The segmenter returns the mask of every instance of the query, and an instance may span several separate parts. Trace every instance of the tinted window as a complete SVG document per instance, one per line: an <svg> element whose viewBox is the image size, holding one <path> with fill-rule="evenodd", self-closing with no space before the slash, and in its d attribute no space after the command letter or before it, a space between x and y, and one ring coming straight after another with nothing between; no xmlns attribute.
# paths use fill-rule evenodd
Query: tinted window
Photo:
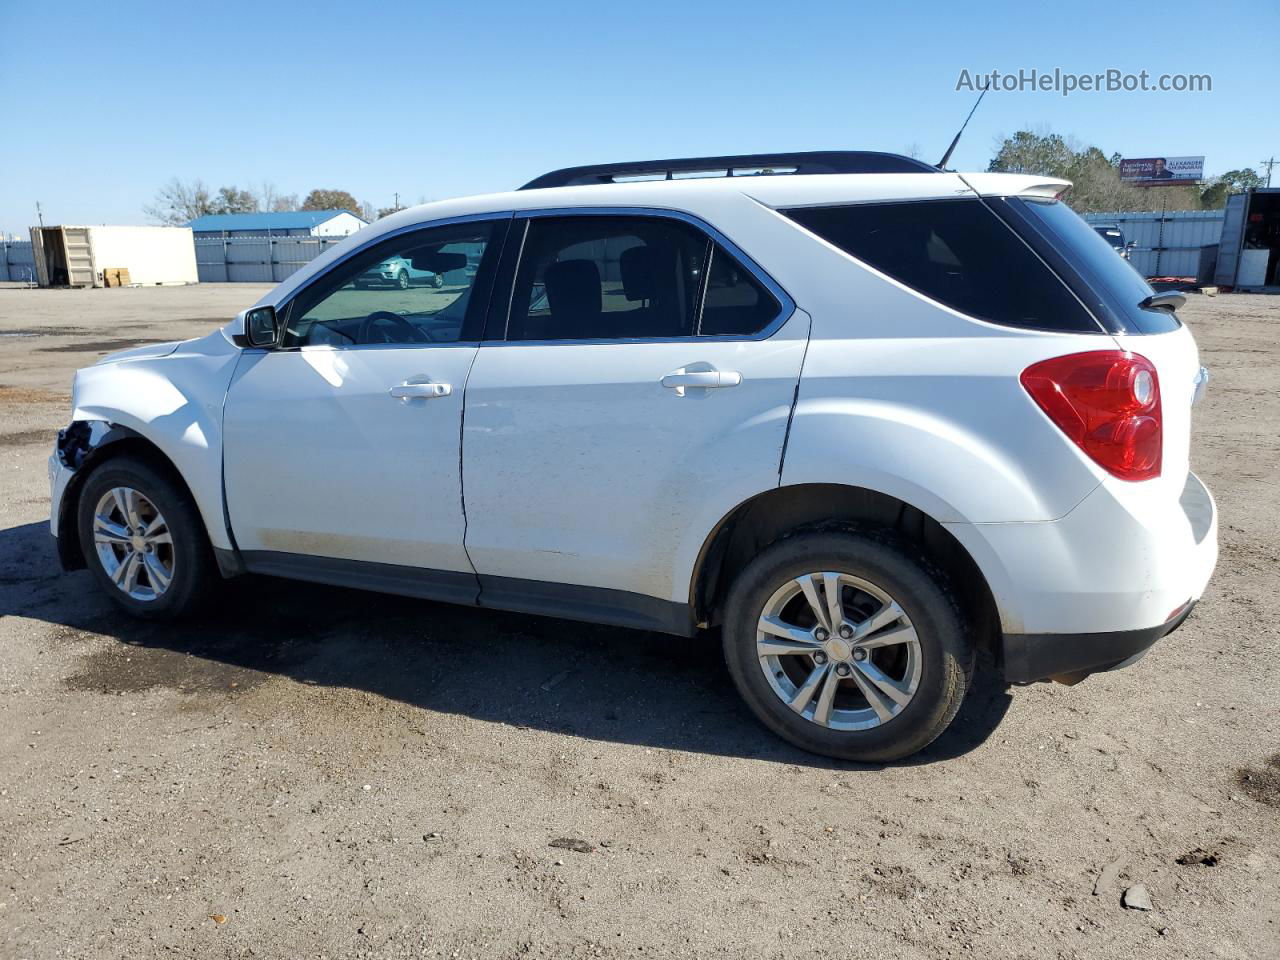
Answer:
<svg viewBox="0 0 1280 960"><path fill-rule="evenodd" d="M484 305L472 300L495 226L489 222L428 229L378 244L337 267L298 294L290 304L282 346L448 343L458 341L469 318L475 324Z"/></svg>
<svg viewBox="0 0 1280 960"><path fill-rule="evenodd" d="M781 307L777 299L747 270L726 251L717 244L713 248L699 331L703 336L752 335L762 330L778 317Z"/></svg>
<svg viewBox="0 0 1280 960"><path fill-rule="evenodd" d="M1130 261L1116 255L1112 246L1106 242L1078 215L1061 201L1036 201L1021 199L1013 201L1046 231L1054 245L1087 280L1107 295L1123 326L1135 332L1157 333L1176 328L1178 321L1169 311L1160 309L1143 309L1138 305L1155 291L1136 270Z"/></svg>
<svg viewBox="0 0 1280 960"><path fill-rule="evenodd" d="M1099 325L1059 280L1011 230L976 198L797 209L786 212L790 218L854 257L927 296L967 315L998 324L1061 331L1099 332ZM1120 265L1124 263L1090 230L1089 234Z"/></svg>
<svg viewBox="0 0 1280 960"><path fill-rule="evenodd" d="M687 224L662 218L576 217L531 220L515 282L507 337L511 340L666 338L693 335L710 240Z"/></svg>

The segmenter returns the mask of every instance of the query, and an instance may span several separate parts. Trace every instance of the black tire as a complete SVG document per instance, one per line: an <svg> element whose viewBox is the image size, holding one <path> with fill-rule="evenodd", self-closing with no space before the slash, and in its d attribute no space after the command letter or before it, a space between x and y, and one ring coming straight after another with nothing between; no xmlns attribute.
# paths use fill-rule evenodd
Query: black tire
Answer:
<svg viewBox="0 0 1280 960"><path fill-rule="evenodd" d="M444 285L444 279L442 275L438 274L434 274L431 282L431 286L436 289L441 289Z"/></svg>
<svg viewBox="0 0 1280 960"><path fill-rule="evenodd" d="M773 543L752 560L733 582L727 601L723 643L728 669L741 696L758 719L771 731L803 750L829 757L862 762L887 762L915 754L936 739L954 719L970 686L974 663L974 648L948 580L913 545L884 531L798 533ZM892 718L866 730L832 730L792 711L770 684L757 653L757 624L767 602L787 581L817 571L845 573L872 584L897 601L908 616L919 637L921 669L919 684L911 700Z"/></svg>
<svg viewBox="0 0 1280 960"><path fill-rule="evenodd" d="M407 290L410 286L410 279L407 271L401 270L397 276L397 284L401 290Z"/></svg>
<svg viewBox="0 0 1280 960"><path fill-rule="evenodd" d="M80 541L88 569L113 602L130 615L144 619L163 620L179 618L198 611L208 599L218 582L216 567L208 537L194 500L184 486L166 471L157 469L145 460L127 455L107 460L93 470L81 489L77 513L77 524ZM151 600L136 600L116 586L104 568L94 544L94 511L101 497L113 487L133 488L150 500L166 521L172 540L172 579L162 594Z"/></svg>

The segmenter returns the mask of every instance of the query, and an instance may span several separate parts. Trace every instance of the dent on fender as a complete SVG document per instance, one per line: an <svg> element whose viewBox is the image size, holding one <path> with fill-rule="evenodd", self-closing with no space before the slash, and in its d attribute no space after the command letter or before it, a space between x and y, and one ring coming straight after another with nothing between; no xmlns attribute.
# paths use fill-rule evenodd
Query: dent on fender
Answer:
<svg viewBox="0 0 1280 960"><path fill-rule="evenodd" d="M219 330L203 338L183 343L164 355L110 357L103 363L77 371L73 393L73 421L59 441L59 457L69 469L78 469L93 450L128 435L146 440L172 463L192 493L215 548L231 546L223 515L221 475L221 409L232 374L241 353Z"/></svg>

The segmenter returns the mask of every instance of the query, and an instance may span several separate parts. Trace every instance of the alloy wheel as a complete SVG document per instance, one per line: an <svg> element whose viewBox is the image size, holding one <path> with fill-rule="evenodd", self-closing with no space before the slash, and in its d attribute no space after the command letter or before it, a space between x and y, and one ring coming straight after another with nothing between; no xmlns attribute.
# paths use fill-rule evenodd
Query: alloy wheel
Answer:
<svg viewBox="0 0 1280 960"><path fill-rule="evenodd" d="M923 660L919 638L906 612L887 592L865 580L839 572L817 572L801 575L779 587L766 603L758 620L756 646L760 667L774 692L793 712L822 727L843 731L872 729L893 719L910 703L920 685Z"/></svg>
<svg viewBox="0 0 1280 960"><path fill-rule="evenodd" d="M106 491L96 505L93 517L93 540L99 562L113 584L132 599L145 602L156 600L166 592L172 582L175 558L172 536L166 521L152 501L139 491L129 487L119 486Z"/></svg>

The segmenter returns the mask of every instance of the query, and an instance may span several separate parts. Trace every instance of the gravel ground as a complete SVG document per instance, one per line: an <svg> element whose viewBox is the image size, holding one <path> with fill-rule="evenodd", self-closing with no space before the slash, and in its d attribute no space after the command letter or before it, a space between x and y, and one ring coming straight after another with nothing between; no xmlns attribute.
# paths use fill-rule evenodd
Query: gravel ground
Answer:
<svg viewBox="0 0 1280 960"><path fill-rule="evenodd" d="M209 287L0 293L0 957L929 957L1280 957L1280 657L1277 652L1277 467L1280 462L1280 297L1195 297L1183 312L1215 377L1197 415L1195 466L1219 499L1222 554L1217 574L1194 617L1135 667L1072 687L980 685L951 732L913 763L875 768L823 761L789 749L760 730L738 703L713 644L275 581L235 585L216 617L179 627L145 625L117 616L83 573L60 575L48 548L45 458L68 413L70 371L131 342L200 335L257 298L264 287ZM1153 909L1124 909L1122 893L1143 884Z"/></svg>

